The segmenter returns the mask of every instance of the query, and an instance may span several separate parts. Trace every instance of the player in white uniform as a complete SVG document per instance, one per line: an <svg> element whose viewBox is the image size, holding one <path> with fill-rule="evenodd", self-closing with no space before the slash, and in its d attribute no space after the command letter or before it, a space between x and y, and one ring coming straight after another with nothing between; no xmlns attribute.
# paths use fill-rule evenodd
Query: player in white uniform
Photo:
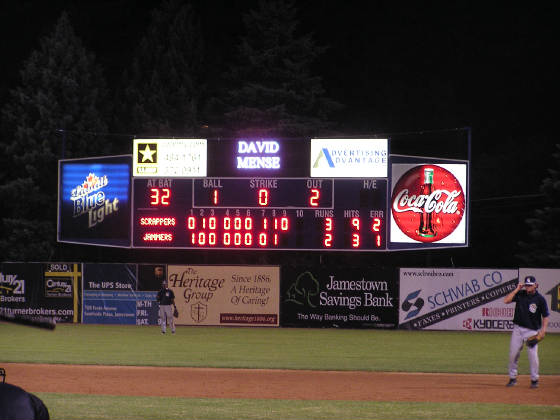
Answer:
<svg viewBox="0 0 560 420"><path fill-rule="evenodd" d="M524 343L528 338L534 335L538 335L541 339L545 336L549 318L549 313L548 306L544 297L537 292L538 285L534 276L526 276L523 283L519 283L515 289L504 298L504 302L508 304L512 302L516 303L513 321L514 327L511 336L509 358L509 381L506 386L510 387L517 384L518 362ZM531 388L538 388L539 371L538 344L527 347L531 378Z"/></svg>

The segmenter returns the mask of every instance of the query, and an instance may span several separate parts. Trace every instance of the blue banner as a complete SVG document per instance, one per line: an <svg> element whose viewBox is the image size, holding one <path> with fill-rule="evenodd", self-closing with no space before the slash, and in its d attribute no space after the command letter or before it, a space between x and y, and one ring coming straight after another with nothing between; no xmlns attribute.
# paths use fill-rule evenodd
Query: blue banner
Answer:
<svg viewBox="0 0 560 420"><path fill-rule="evenodd" d="M157 290L146 290L138 291L138 268L136 264L84 264L83 287L83 308L82 323L100 324L157 325L159 305L156 301ZM152 277L160 272L153 267L148 270ZM158 270L163 266L157 266ZM146 275L142 277L150 277Z"/></svg>
<svg viewBox="0 0 560 420"><path fill-rule="evenodd" d="M155 301L157 292L112 291L93 291L84 291L83 316L83 323L90 324L108 324L141 325L157 325L158 319L158 305Z"/></svg>
<svg viewBox="0 0 560 420"><path fill-rule="evenodd" d="M130 247L130 190L131 156L125 155L83 159L59 160L59 203L58 242L82 243L109 246Z"/></svg>

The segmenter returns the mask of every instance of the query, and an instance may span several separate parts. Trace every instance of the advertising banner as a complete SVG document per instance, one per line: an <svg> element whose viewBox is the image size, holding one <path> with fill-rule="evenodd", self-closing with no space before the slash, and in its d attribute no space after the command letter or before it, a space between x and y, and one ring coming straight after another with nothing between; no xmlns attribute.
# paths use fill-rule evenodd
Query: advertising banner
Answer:
<svg viewBox="0 0 560 420"><path fill-rule="evenodd" d="M362 328L396 328L398 321L398 288L394 270L370 267L359 268L328 266L318 267L282 267L281 303L281 325L292 327L319 327Z"/></svg>
<svg viewBox="0 0 560 420"><path fill-rule="evenodd" d="M430 158L391 156L391 182L389 249L415 249L445 247L468 246L468 207L469 203L468 186L468 163L464 161L441 160Z"/></svg>
<svg viewBox="0 0 560 420"><path fill-rule="evenodd" d="M0 308L4 311L17 315L51 317L58 323L64 323L79 322L79 288L82 272L81 264L71 263L1 263L0 268Z"/></svg>
<svg viewBox="0 0 560 420"><path fill-rule="evenodd" d="M180 315L175 321L177 325L214 325L237 326L263 326L274 327L279 325L279 299L280 269L276 266L217 266L185 265L168 265L167 272L169 287L174 292L176 305Z"/></svg>
<svg viewBox="0 0 560 420"><path fill-rule="evenodd" d="M547 332L560 332L560 269L547 269L525 268L519 268L519 277L522 281L526 276L531 275L535 277L537 282L537 291L546 299L549 309L550 314Z"/></svg>
<svg viewBox="0 0 560 420"><path fill-rule="evenodd" d="M208 141L208 177L309 177L309 145L308 140L301 138L284 139L280 138L242 137Z"/></svg>
<svg viewBox="0 0 560 420"><path fill-rule="evenodd" d="M133 144L133 177L197 177L206 176L207 172L207 139L157 139L134 139Z"/></svg>
<svg viewBox="0 0 560 420"><path fill-rule="evenodd" d="M71 159L59 161L58 222L57 238L59 242L91 244L107 246L130 247L130 228L131 190L130 185L131 159L130 155L81 159Z"/></svg>
<svg viewBox="0 0 560 420"><path fill-rule="evenodd" d="M311 139L311 151L310 172L312 177L334 177L383 178L387 177L388 157L388 139L338 139L330 138L328 139Z"/></svg>
<svg viewBox="0 0 560 420"><path fill-rule="evenodd" d="M399 328L406 329L489 331L498 331L511 330L513 326L514 304L503 304L503 298L515 288L518 282L518 270L509 270L488 268L484 269L408 268L400 268L400 277Z"/></svg>
<svg viewBox="0 0 560 420"><path fill-rule="evenodd" d="M137 270L135 264L84 264L83 291L83 311L82 315L83 323L100 324L156 325L158 324L158 311L159 307L156 301L156 291L137 291ZM153 267L150 272L154 273Z"/></svg>

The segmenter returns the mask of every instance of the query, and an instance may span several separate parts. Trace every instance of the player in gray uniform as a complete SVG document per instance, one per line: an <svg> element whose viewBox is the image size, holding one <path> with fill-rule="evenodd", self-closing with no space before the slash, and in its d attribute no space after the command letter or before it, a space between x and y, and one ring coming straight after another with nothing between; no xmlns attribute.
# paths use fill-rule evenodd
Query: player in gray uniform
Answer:
<svg viewBox="0 0 560 420"><path fill-rule="evenodd" d="M538 285L534 276L526 276L523 283L519 283L515 289L504 298L504 302L508 304L512 302L516 303L513 321L514 325L510 341L509 364L509 381L506 386L510 387L517 384L518 364L519 358L525 341L530 337L536 334L542 339L545 336L549 318L549 312L547 303L544 297L537 292ZM527 346L527 350L530 369L531 381L531 388L538 388L539 372L538 343L532 347Z"/></svg>
<svg viewBox="0 0 560 420"><path fill-rule="evenodd" d="M169 323L173 335L175 332L175 327L173 315L173 307L175 306L174 297L175 299L174 293L168 286L167 280L162 281L162 287L157 295L157 300L159 303L159 314L161 330L162 334L166 334L166 325Z"/></svg>

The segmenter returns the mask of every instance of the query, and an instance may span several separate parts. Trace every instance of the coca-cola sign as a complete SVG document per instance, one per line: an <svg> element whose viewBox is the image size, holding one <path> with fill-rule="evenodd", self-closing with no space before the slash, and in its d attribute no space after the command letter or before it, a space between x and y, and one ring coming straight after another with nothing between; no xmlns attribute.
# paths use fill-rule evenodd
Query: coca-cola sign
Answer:
<svg viewBox="0 0 560 420"><path fill-rule="evenodd" d="M393 189L391 204L392 217L401 234L410 240L426 243L438 242L450 236L461 224L464 218L466 206L465 194L462 184L452 172L443 166L454 167L463 165L445 165L425 164L423 165L414 165L400 176ZM460 234L458 242L464 241L464 234ZM392 235L392 241L398 239L398 235Z"/></svg>

